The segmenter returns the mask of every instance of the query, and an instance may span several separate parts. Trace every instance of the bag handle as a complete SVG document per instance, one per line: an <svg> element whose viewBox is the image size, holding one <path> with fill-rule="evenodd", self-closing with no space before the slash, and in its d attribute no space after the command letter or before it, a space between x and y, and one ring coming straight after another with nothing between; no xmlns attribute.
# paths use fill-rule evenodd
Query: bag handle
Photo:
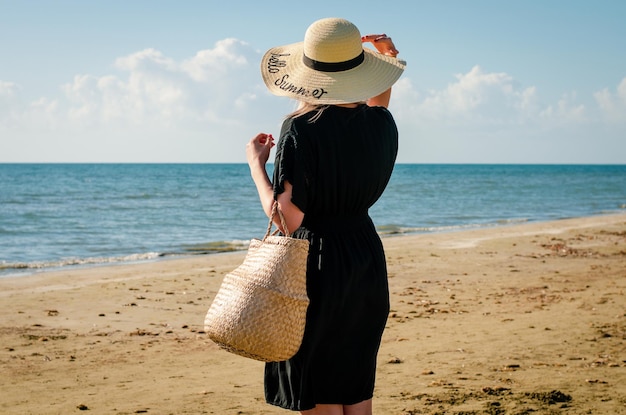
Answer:
<svg viewBox="0 0 626 415"><path fill-rule="evenodd" d="M283 230L286 237L290 236L287 226L286 221L281 210L280 210L278 206L278 202L275 200L273 203L271 214L269 218L268 229L267 227L266 233L263 239L266 239L270 234L273 223L273 219L277 213L278 213ZM279 230L277 229L272 235L276 234Z"/></svg>

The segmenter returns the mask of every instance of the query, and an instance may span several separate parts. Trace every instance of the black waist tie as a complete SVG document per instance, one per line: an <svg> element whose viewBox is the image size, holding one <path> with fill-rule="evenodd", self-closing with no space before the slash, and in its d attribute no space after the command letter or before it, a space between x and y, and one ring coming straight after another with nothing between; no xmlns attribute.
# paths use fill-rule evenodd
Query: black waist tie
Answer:
<svg viewBox="0 0 626 415"><path fill-rule="evenodd" d="M374 224L368 214L363 214L348 216L322 216L314 218L308 218L306 217L301 227L294 233L294 237L308 239L310 243L309 258L309 267L313 267L321 272L323 265L324 240L328 237L332 239L346 235L353 234L359 230L367 229L369 228L372 232L376 232Z"/></svg>
<svg viewBox="0 0 626 415"><path fill-rule="evenodd" d="M339 233L346 232L360 228L374 226L372 221L368 214L364 212L364 214L345 216L322 216L311 218L305 217L302 227L315 234L325 234L337 232Z"/></svg>

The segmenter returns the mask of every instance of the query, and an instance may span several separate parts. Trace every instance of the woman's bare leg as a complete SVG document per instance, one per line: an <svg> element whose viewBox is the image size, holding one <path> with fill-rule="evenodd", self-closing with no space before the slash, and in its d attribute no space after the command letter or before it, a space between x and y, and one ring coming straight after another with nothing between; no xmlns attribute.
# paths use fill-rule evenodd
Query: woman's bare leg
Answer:
<svg viewBox="0 0 626 415"><path fill-rule="evenodd" d="M302 415L372 415L372 399L370 399L356 404L350 405L318 405L313 409L301 412Z"/></svg>
<svg viewBox="0 0 626 415"><path fill-rule="evenodd" d="M372 399L371 399L352 405L343 405L343 415L372 415Z"/></svg>
<svg viewBox="0 0 626 415"><path fill-rule="evenodd" d="M313 409L304 411L300 411L302 415L344 415L343 405L327 404L319 404Z"/></svg>

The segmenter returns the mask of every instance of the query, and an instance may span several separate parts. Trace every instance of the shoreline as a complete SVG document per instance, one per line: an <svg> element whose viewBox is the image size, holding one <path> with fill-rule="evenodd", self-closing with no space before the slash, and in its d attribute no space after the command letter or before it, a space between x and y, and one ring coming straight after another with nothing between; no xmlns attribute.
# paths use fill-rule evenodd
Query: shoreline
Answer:
<svg viewBox="0 0 626 415"><path fill-rule="evenodd" d="M458 231L383 237L387 257L392 308L381 346L374 402L374 413L407 415L453 413L473 414L496 413L595 413L626 414L626 212ZM93 414L286 414L290 412L264 404L262 376L264 364L226 353L213 344L202 331L203 318L225 274L239 264L246 252L241 251L135 263L38 272L30 276L0 277L0 369L5 374L1 381L0 412L7 414L66 414L86 410Z"/></svg>
<svg viewBox="0 0 626 415"><path fill-rule="evenodd" d="M70 271L112 266L121 266L191 258L196 257L245 253L248 249L240 240L233 244L233 248L215 252L177 253L136 253L115 257L71 258L66 261L79 262L63 265L45 266L46 262L34 261L30 263L20 263L27 266L12 268L0 268L0 280L7 278L14 278L31 277L42 273ZM426 235L453 234L475 231L530 224L537 224L597 217L626 215L626 212L612 211L587 216L540 220L520 219L512 219L483 224L454 225L447 227L438 227L433 231L428 230L392 232L379 232L380 239ZM64 260L56 260L48 262L56 265ZM244 246L242 249L235 249L234 246ZM229 244L229 242L219 241L217 243ZM15 269L7 273L8 269ZM140 258L138 259L125 259L127 258ZM206 245L206 242L199 245ZM33 265L31 269L29 264ZM213 244L217 242L209 242Z"/></svg>

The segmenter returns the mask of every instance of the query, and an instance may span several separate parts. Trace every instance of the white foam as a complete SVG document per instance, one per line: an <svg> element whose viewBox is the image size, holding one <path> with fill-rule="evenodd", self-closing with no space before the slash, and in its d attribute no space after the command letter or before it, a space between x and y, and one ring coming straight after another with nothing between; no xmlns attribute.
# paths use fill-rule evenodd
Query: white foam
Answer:
<svg viewBox="0 0 626 415"><path fill-rule="evenodd" d="M149 253L134 254L116 257L99 257L77 258L67 258L56 261L48 261L20 262L12 263L4 261L0 262L0 271L19 270L39 270L66 267L67 266L79 266L96 265L129 262L133 262L156 259L162 255L156 252L147 252Z"/></svg>

